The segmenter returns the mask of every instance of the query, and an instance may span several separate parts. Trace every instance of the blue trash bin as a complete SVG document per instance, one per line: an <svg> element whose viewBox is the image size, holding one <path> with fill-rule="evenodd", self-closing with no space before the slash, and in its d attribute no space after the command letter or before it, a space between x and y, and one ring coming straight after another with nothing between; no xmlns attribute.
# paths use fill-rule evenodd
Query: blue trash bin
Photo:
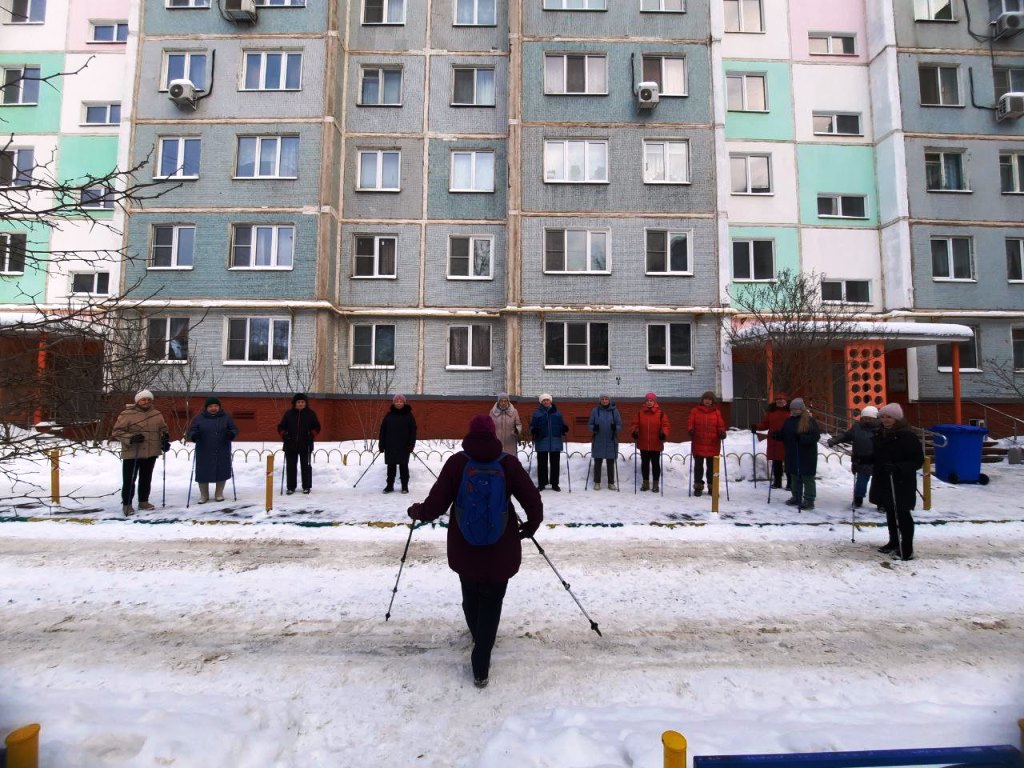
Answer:
<svg viewBox="0 0 1024 768"><path fill-rule="evenodd" d="M935 473L941 480L952 483L974 483L987 484L989 478L981 472L981 458L984 439L988 432L988 428L953 424L940 424L932 427L931 431L939 434L946 438L945 446L935 445Z"/></svg>

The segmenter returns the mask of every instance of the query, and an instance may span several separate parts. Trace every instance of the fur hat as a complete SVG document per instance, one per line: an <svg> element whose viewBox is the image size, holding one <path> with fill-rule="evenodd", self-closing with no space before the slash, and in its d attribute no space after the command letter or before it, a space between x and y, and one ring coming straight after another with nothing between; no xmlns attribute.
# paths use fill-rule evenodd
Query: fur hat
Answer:
<svg viewBox="0 0 1024 768"><path fill-rule="evenodd" d="M306 394L302 393L296 393L292 399L292 405L296 404L300 400L308 403L308 398Z"/></svg>
<svg viewBox="0 0 1024 768"><path fill-rule="evenodd" d="M897 420L903 419L904 415L902 407L897 403L888 403L881 408L878 412L880 417L883 416L889 416Z"/></svg>
<svg viewBox="0 0 1024 768"><path fill-rule="evenodd" d="M657 402L657 397L655 393L653 392L649 392L645 394L644 399L647 400L651 400Z"/></svg>
<svg viewBox="0 0 1024 768"><path fill-rule="evenodd" d="M497 400L499 401L503 399L506 400L510 400L510 398L509 393L505 392L499 392L497 395Z"/></svg>
<svg viewBox="0 0 1024 768"><path fill-rule="evenodd" d="M402 400L403 402L407 400L406 399L405 395L400 393L396 393L393 397L393 402L398 402L396 401Z"/></svg>
<svg viewBox="0 0 1024 768"><path fill-rule="evenodd" d="M142 399L146 399L153 400L154 397L151 391L147 389L143 389L135 394L134 398L134 402L137 403Z"/></svg>
<svg viewBox="0 0 1024 768"><path fill-rule="evenodd" d="M469 424L469 434L485 434L496 435L495 425L491 417L487 414L480 414L472 418Z"/></svg>
<svg viewBox="0 0 1024 768"><path fill-rule="evenodd" d="M217 397L213 396L209 396L206 400L204 404L204 408L205 408L211 405L216 405L221 406L221 401Z"/></svg>
<svg viewBox="0 0 1024 768"><path fill-rule="evenodd" d="M607 399L611 400L610 396L608 393L604 392L599 394L599 400L606 399Z"/></svg>
<svg viewBox="0 0 1024 768"><path fill-rule="evenodd" d="M804 400L801 398L794 398L790 403L789 407L791 411L802 411L806 410Z"/></svg>
<svg viewBox="0 0 1024 768"><path fill-rule="evenodd" d="M553 400L552 396L548 393L543 393L538 398L539 402L543 403L544 400Z"/></svg>
<svg viewBox="0 0 1024 768"><path fill-rule="evenodd" d="M861 414L860 414L863 419L865 417L870 418L877 418L879 414L878 410L875 406L869 405L862 409Z"/></svg>

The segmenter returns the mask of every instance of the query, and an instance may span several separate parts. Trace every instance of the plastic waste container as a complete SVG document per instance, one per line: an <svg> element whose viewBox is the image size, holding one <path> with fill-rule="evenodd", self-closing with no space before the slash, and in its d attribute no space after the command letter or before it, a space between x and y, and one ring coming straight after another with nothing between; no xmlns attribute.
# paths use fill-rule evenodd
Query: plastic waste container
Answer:
<svg viewBox="0 0 1024 768"><path fill-rule="evenodd" d="M989 430L985 427L950 424L940 424L932 427L931 431L939 434L946 438L946 444L940 446L936 440L935 449L935 473L941 480L951 483L978 483L984 485L988 483L989 477L981 472L981 462L983 442Z"/></svg>

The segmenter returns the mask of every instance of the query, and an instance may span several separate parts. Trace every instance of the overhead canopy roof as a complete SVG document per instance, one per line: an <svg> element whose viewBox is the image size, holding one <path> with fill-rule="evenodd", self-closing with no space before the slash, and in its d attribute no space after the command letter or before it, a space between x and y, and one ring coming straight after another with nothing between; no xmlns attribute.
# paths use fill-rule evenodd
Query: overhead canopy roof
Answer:
<svg viewBox="0 0 1024 768"><path fill-rule="evenodd" d="M927 346L971 340L974 336L973 329L964 325L943 323L926 323L871 321L832 321L771 322L747 327L740 330L735 337L738 342L751 342L764 341L790 333L796 334L821 335L823 344L833 347L840 347L848 343L867 340L884 342L886 350Z"/></svg>

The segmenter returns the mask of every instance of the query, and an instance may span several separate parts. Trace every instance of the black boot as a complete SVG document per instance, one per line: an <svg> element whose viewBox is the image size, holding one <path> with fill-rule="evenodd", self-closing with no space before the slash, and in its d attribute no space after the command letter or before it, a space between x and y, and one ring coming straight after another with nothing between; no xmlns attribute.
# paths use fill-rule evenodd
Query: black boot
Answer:
<svg viewBox="0 0 1024 768"><path fill-rule="evenodd" d="M388 494L393 493L394 489L393 484L389 483L390 484L387 484L383 490L383 493Z"/></svg>

